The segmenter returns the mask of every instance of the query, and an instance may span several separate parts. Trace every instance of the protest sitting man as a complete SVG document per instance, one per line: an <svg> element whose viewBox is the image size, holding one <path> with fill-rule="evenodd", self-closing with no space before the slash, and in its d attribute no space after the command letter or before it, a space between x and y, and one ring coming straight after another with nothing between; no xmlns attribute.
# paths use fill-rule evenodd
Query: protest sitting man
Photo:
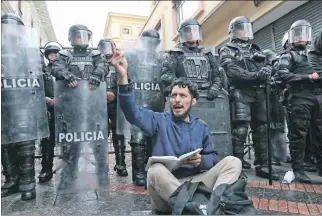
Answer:
<svg viewBox="0 0 322 216"><path fill-rule="evenodd" d="M152 156L174 156L178 157L184 154L195 150L199 148L204 148L201 152L189 160L177 170L170 172L162 163L154 163L148 170L148 191L152 199L152 209L156 212L172 212L167 202L172 193L185 181L190 179L194 182L202 181L210 188L214 189L221 184L231 184L238 180L240 176L242 168L242 163L238 158L231 156L227 156L220 161L214 150L208 127L205 122L190 112L192 105L196 104L199 94L196 85L184 78L180 78L172 83L169 88L170 96L170 107L169 111L163 113L159 113L137 106L135 100L135 95L133 89L133 82L128 79L127 72L128 64L123 52L118 49L111 62L115 67L118 76L119 96L120 105L128 122L138 127L152 138L153 148Z"/></svg>

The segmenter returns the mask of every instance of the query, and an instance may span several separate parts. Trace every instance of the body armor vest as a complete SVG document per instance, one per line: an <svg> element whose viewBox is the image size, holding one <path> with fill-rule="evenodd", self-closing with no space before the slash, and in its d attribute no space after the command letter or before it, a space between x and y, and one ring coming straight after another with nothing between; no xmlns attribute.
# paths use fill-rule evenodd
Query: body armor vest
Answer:
<svg viewBox="0 0 322 216"><path fill-rule="evenodd" d="M54 97L54 78L51 74L51 69L52 65L50 62L46 67L46 71L43 76L44 77L44 81L45 95L47 97Z"/></svg>
<svg viewBox="0 0 322 216"><path fill-rule="evenodd" d="M179 71L185 72L179 75L182 76L186 77L193 82L197 83L206 84L208 83L207 88L208 86L209 88L211 79L210 66L208 58L203 51L199 52L184 52L183 57L182 63L179 67Z"/></svg>
<svg viewBox="0 0 322 216"><path fill-rule="evenodd" d="M76 53L70 53L72 54L72 58L69 61L69 71L74 75L80 78L84 79L88 79L91 74L93 71L94 70L92 54L90 50L89 52L85 52L80 54L79 53L75 54Z"/></svg>
<svg viewBox="0 0 322 216"><path fill-rule="evenodd" d="M234 54L237 59L240 63L239 67L240 66L244 69L249 71L250 72L257 72L264 66L265 62L265 58L261 58L259 56L264 56L261 51L259 51L253 48L251 44L241 44L233 43L234 45Z"/></svg>
<svg viewBox="0 0 322 216"><path fill-rule="evenodd" d="M108 63L109 72L106 78L106 84L107 84L106 86L107 90L110 90L117 85L117 77L115 69L115 67L109 64Z"/></svg>
<svg viewBox="0 0 322 216"><path fill-rule="evenodd" d="M310 66L307 55L307 52L303 50L304 51L290 51L290 53L292 57L292 70L291 72L295 74L301 74L305 75L306 74L310 74L314 73L314 71L312 67Z"/></svg>

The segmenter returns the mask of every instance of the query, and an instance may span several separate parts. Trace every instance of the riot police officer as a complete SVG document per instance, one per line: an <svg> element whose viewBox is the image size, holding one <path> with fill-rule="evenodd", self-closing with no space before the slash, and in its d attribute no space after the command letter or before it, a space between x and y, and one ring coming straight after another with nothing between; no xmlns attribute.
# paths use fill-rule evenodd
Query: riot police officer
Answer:
<svg viewBox="0 0 322 216"><path fill-rule="evenodd" d="M317 167L321 167L322 134L321 132L322 128L322 115L319 107L322 107L322 88L321 81L319 81L320 74L311 67L308 61L307 54L307 47L311 42L312 38L312 28L309 22L305 20L298 20L291 25L289 32L289 41L291 48L289 52L281 56L277 67L279 75L282 81L290 85L289 89L291 96L289 107L290 110L289 115L290 133L289 138L292 163L292 167L297 181L307 183L311 182L310 178L304 173L304 158L306 142L306 137L308 133L308 129L311 127L314 144L316 148L316 153L318 160Z"/></svg>
<svg viewBox="0 0 322 216"><path fill-rule="evenodd" d="M21 200L30 200L36 198L36 186L34 161L35 145L35 140L44 138L49 136L48 124L42 75L41 74L41 62L39 53L39 49L32 47L38 42L38 38L33 36L34 30L25 26L22 20L16 14L5 14L1 16L2 32L2 47L1 60L2 58L1 71L2 75L1 80L2 84L1 89L1 161L5 178L5 182L1 189L1 193L2 197L8 196L13 193L21 192Z"/></svg>
<svg viewBox="0 0 322 216"><path fill-rule="evenodd" d="M51 74L51 69L57 53L62 50L62 46L56 42L48 42L44 47L44 54L45 58L49 61L48 65L43 68L43 74L45 89L46 102L47 106L47 110L49 122L50 137L42 139L40 145L41 146L42 158L41 165L42 163L42 169L39 174L38 178L40 183L45 182L51 179L53 175L52 171L53 165L54 154L55 140L54 103L54 88L53 81L54 83L53 77Z"/></svg>
<svg viewBox="0 0 322 216"><path fill-rule="evenodd" d="M229 31L230 41L220 48L219 51L221 66L224 68L228 78L231 99L232 127L233 154L243 161L243 168L250 169L250 165L243 159L244 153L244 143L246 139L249 123L253 132L252 136L255 153L255 159L257 163L256 169L256 175L265 178L269 177L268 169L267 138L266 128L267 126L264 85L271 76L272 69L272 65L267 61L265 56L257 45L247 42L253 38L252 25L248 18L244 16L240 16L233 19L229 25ZM280 177L273 173L272 178L276 180Z"/></svg>
<svg viewBox="0 0 322 216"><path fill-rule="evenodd" d="M131 51L125 53L129 66L128 74L130 79L132 79L135 84L136 103L145 108L158 112L164 112L164 104L165 106L163 86L161 80L161 70L162 58L158 50L161 42L159 33L154 29L148 29L141 33L139 40L139 47ZM131 140L130 140L132 159L132 179L135 184L139 186L146 186L146 178L145 165L148 159L152 154L152 145L151 141L152 139L145 134L137 126L131 125ZM119 116L121 111L117 110Z"/></svg>
<svg viewBox="0 0 322 216"><path fill-rule="evenodd" d="M116 164L114 168L118 175L127 177L128 173L126 169L125 158L125 148L126 150L125 138L123 134L116 134L117 120L117 78L114 66L109 63L109 61L113 55L115 47L115 43L109 38L104 38L99 41L98 46L99 51L105 56L106 60L106 67L108 68L109 72L106 78L107 88L107 94L108 118L110 121L109 127L109 131L112 131L112 135L113 145L115 153Z"/></svg>
<svg viewBox="0 0 322 216"><path fill-rule="evenodd" d="M207 97L212 100L216 98L222 87L222 74L215 62L215 58L212 54L211 50L199 46L199 43L202 39L202 31L200 25L196 19L189 18L183 21L180 26L178 31L180 44L179 46L169 51L169 56L165 60L163 64L161 77L163 82L167 87L176 78L183 77L187 77L198 84L199 90L207 90L208 93Z"/></svg>
<svg viewBox="0 0 322 216"><path fill-rule="evenodd" d="M87 49L91 42L92 33L85 25L77 24L70 27L68 35L68 39L74 49L70 50L64 49L58 52L56 59L53 64L52 69L52 74L56 79L56 84L60 80L65 80L70 87L77 88L78 82L87 81L88 79L90 89L96 89L103 82L108 72L105 63L105 59L98 50ZM67 162L61 173L61 179L59 187L60 189L68 188L71 182L73 182L76 176L82 141L81 143L76 141L64 147L63 160ZM107 141L101 140L103 142L92 147L96 162L96 172L98 176L98 180L99 184L103 185L108 183L108 170L106 157L106 145ZM91 126L89 124L93 125L90 118L86 118L86 115L93 115L94 120L96 112L103 116L108 113L102 111L99 103L96 109L91 107L91 104L84 104L83 110L87 108L85 116L78 116L73 119L69 119L71 125L75 125L75 130L83 130L81 127L82 124ZM67 116L74 110L60 110L61 114ZM59 130L63 130L57 121L54 126ZM77 106L78 101L69 101L73 106ZM72 107L75 111L83 112L76 107ZM95 123L103 127L103 122ZM60 89L61 94L64 94L64 90ZM86 91L83 86L82 88L87 95ZM73 99L72 94L69 100ZM58 108L55 106L55 113ZM96 130L95 128L91 128L92 131ZM54 96L57 98L60 96L56 95Z"/></svg>

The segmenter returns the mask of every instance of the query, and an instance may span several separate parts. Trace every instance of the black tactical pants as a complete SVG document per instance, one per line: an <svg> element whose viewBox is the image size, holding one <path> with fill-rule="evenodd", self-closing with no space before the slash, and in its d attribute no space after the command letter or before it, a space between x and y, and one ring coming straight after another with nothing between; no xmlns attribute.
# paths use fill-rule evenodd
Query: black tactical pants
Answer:
<svg viewBox="0 0 322 216"><path fill-rule="evenodd" d="M143 132L138 128L134 126L132 126L131 131L131 139L130 144L132 148L131 152L132 158L132 179L135 184L139 186L144 186L146 183L146 177L145 166L148 160L148 159L152 154L152 149L151 138L143 134Z"/></svg>
<svg viewBox="0 0 322 216"><path fill-rule="evenodd" d="M117 121L117 101L115 100L110 103L108 103L108 117L110 121L109 122L109 130L108 134L110 134L110 131L112 131L112 135L113 145L115 152L115 156L116 164L115 169L120 170L124 170L126 169L125 158L125 152L126 148L125 139L124 135L119 135L116 133Z"/></svg>
<svg viewBox="0 0 322 216"><path fill-rule="evenodd" d="M22 195L25 193L31 192L35 193L35 187L36 187L34 159L35 155L35 141L25 141L27 142L22 142L5 145L1 145L1 161L3 168L3 173L5 177L5 183L2 187L2 195L6 196L5 193L9 194L11 193L6 193L11 190L16 190L13 188L18 188Z"/></svg>
<svg viewBox="0 0 322 216"><path fill-rule="evenodd" d="M244 144L246 140L249 124L253 132L252 136L255 153L255 157L257 164L263 167L267 167L268 163L267 144L267 133L266 129L267 125L266 114L266 107L265 94L264 89L257 89L237 89L231 90L231 104L232 133L233 155L237 157L242 160L244 155Z"/></svg>
<svg viewBox="0 0 322 216"><path fill-rule="evenodd" d="M55 120L54 111L53 107L52 107L48 109L48 113L49 129L50 134L49 138L46 138L42 139L40 145L41 145L42 159L41 163L42 165L42 171L46 173L48 173L52 172L54 155L55 141Z"/></svg>
<svg viewBox="0 0 322 216"><path fill-rule="evenodd" d="M315 150L318 167L322 167L322 102L322 89L297 89L293 88L289 105L290 125L289 124L290 132L289 136L290 142L290 149L292 161L292 167L294 171L303 171L304 169L303 163L304 163L305 152L307 135L310 127L311 129L311 135L312 139L311 142L313 145Z"/></svg>

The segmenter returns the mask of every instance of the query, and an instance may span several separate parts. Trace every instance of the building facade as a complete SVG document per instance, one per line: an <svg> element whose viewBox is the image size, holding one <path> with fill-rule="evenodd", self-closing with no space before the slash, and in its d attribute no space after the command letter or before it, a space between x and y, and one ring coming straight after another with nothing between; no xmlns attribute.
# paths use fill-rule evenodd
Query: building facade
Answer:
<svg viewBox="0 0 322 216"><path fill-rule="evenodd" d="M103 36L111 38L115 42L117 47L122 48L129 48L133 47L137 38L140 34L144 25L146 22L148 17L147 16L143 16L119 13L109 12L107 18Z"/></svg>
<svg viewBox="0 0 322 216"><path fill-rule="evenodd" d="M245 1L202 1L151 1L151 5L152 11L143 29L152 28L160 30L166 49L171 49L177 44L178 40L177 30L182 20L188 18L196 18L202 26L203 36L202 46L214 46L218 49L223 44L228 41L228 26L231 20L237 16L246 16L252 21L253 25L254 38L253 43L257 43L262 49L270 48L278 52L282 51L281 40L284 34L289 28L293 22L299 19L305 19L309 21L313 28L313 37L322 27L322 18L321 14L322 8L322 2L318 0L300 1L265 1L261 0Z"/></svg>
<svg viewBox="0 0 322 216"><path fill-rule="evenodd" d="M5 13L13 13L19 15L23 21L25 25L29 27L36 28L38 31L39 42L40 46L44 46L47 42L52 41L56 41L56 37L54 29L51 20L46 3L45 1L25 1L20 0L16 1L1 1L1 10L2 14Z"/></svg>

